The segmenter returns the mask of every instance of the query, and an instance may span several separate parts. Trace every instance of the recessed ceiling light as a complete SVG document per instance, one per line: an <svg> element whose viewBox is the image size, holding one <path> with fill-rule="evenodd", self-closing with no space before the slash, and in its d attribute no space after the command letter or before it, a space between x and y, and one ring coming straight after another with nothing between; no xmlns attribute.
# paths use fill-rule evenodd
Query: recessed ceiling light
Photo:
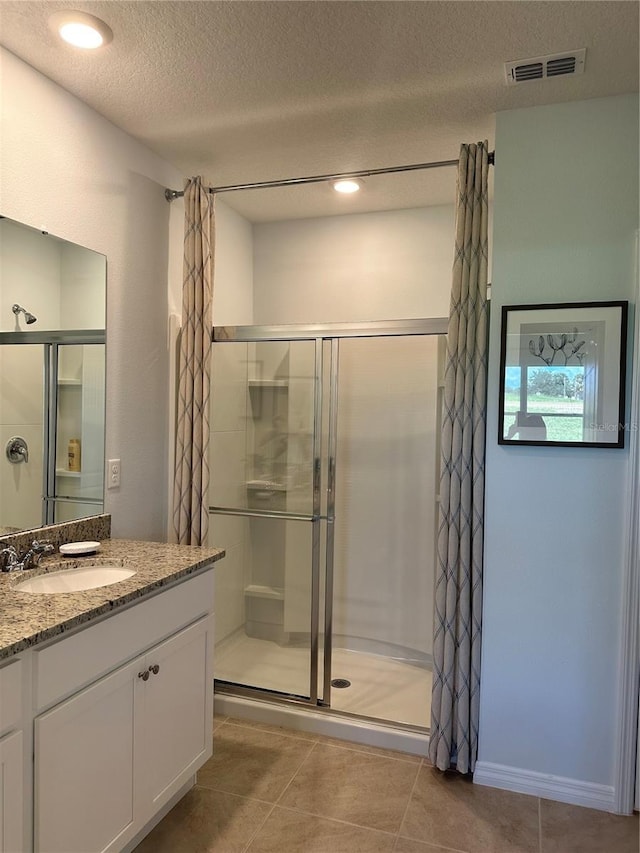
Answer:
<svg viewBox="0 0 640 853"><path fill-rule="evenodd" d="M74 46L85 49L95 49L111 42L113 38L113 33L106 23L94 16L84 12L65 10L50 15L49 22L51 28L65 41Z"/></svg>
<svg viewBox="0 0 640 853"><path fill-rule="evenodd" d="M344 194L351 194L357 192L361 189L361 182L351 179L344 179L334 182L333 187L335 191Z"/></svg>

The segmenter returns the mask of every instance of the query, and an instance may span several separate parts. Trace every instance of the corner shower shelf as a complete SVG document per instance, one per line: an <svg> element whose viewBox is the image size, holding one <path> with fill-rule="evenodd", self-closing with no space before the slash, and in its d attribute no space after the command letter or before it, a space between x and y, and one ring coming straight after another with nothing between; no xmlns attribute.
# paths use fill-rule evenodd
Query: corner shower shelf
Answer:
<svg viewBox="0 0 640 853"><path fill-rule="evenodd" d="M73 478L81 478L81 472L69 471L68 469L60 468L56 468L55 472L56 476L62 477Z"/></svg>
<svg viewBox="0 0 640 853"><path fill-rule="evenodd" d="M258 598L284 601L284 589L281 588L255 584L252 584L245 587L244 594L251 597Z"/></svg>
<svg viewBox="0 0 640 853"><path fill-rule="evenodd" d="M251 491L276 492L287 492L287 485L273 481L261 480L252 480L246 482L246 488Z"/></svg>
<svg viewBox="0 0 640 853"><path fill-rule="evenodd" d="M80 387L82 384L82 380L77 378L69 378L59 377L56 383L60 386L75 386Z"/></svg>

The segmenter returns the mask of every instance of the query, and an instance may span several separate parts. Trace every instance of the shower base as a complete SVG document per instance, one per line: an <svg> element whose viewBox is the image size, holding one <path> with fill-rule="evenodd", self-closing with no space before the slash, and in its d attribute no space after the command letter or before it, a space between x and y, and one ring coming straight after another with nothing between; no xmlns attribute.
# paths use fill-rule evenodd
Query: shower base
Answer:
<svg viewBox="0 0 640 853"><path fill-rule="evenodd" d="M332 677L351 681L351 687L332 690L330 711L278 704L267 701L233 697L226 692L216 694L216 709L220 713L245 717L258 721L286 725L294 724L300 729L397 749L424 754L428 740L426 732L405 731L404 727L428 728L430 721L431 687L432 673L428 669L381 656L342 649L333 649ZM249 685L283 693L301 694L308 686L309 652L308 648L281 646L274 642L237 634L216 648L215 676L217 680L243 685ZM346 715L356 715L367 719L356 719ZM286 721L277 723L274 716Z"/></svg>

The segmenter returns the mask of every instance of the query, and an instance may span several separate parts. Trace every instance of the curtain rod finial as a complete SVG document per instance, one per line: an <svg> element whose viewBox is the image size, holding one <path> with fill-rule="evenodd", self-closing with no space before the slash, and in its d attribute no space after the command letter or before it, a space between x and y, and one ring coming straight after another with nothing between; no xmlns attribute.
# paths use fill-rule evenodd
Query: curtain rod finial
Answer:
<svg viewBox="0 0 640 853"><path fill-rule="evenodd" d="M164 193L166 201L169 202L175 201L174 200L179 197L181 197L185 194L183 192L170 189L166 188Z"/></svg>

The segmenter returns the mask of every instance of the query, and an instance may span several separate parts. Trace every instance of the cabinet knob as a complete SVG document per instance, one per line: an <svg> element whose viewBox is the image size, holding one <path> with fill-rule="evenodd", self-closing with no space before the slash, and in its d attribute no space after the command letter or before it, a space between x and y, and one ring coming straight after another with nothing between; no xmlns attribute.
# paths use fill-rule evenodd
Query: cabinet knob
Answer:
<svg viewBox="0 0 640 853"><path fill-rule="evenodd" d="M138 678L141 678L143 681L147 681L149 678L149 671L138 672Z"/></svg>
<svg viewBox="0 0 640 853"><path fill-rule="evenodd" d="M158 664L150 666L148 671L154 674L154 675L158 674L160 668Z"/></svg>

